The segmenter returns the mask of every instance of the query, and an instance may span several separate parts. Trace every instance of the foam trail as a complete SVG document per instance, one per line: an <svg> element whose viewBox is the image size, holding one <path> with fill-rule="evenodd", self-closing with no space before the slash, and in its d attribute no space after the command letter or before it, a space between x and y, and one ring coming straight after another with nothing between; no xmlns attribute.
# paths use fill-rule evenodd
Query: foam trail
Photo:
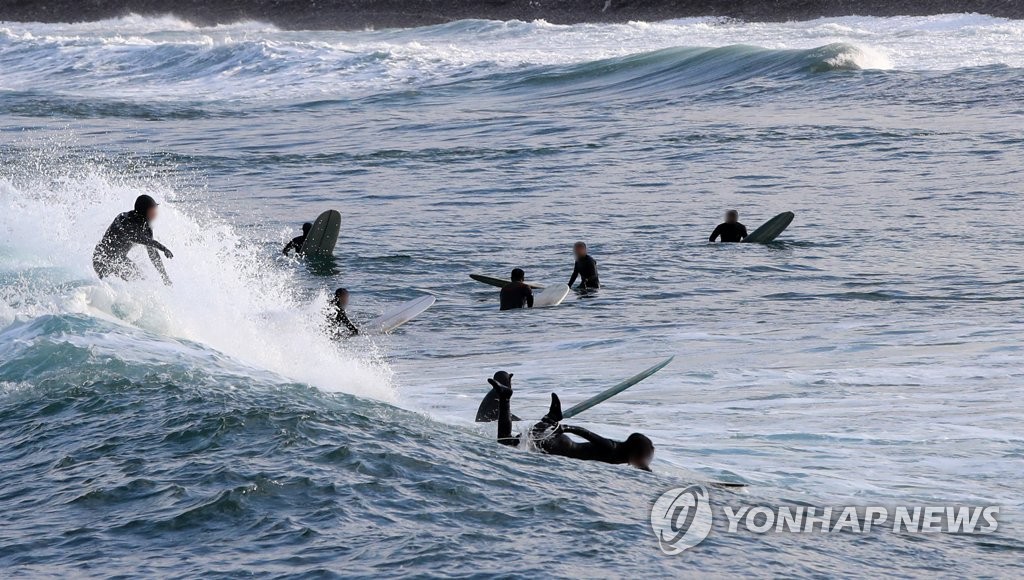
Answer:
<svg viewBox="0 0 1024 580"><path fill-rule="evenodd" d="M230 225L211 219L197 219L175 204L175 192L158 182L123 179L98 165L80 166L54 174L32 172L27 176L0 175L0 229L4 241L0 250L1 295L0 324L47 314L84 314L122 321L164 336L195 341L225 354L236 360L328 391L340 391L390 401L395 399L390 369L377 358L343 352L319 330L326 297L321 294L310 305L297 298L292 274L270 265L256 245L240 238ZM99 281L91 270L91 251L114 216L130 207L135 197L143 193L151 194L162 203L158 220L154 223L155 237L173 250L175 258L164 262L175 286L164 288L141 247L131 253L148 277L144 282ZM60 166L58 161L44 157L42 166Z"/></svg>

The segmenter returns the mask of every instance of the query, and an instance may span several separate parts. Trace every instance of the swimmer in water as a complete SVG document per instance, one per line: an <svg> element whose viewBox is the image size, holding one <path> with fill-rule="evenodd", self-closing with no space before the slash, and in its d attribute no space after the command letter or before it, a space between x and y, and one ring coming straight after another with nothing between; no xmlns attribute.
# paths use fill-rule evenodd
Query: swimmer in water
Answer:
<svg viewBox="0 0 1024 580"><path fill-rule="evenodd" d="M293 238L283 249L283 254L288 255L293 250L297 252L301 251L301 249L313 225L314 224L308 222L303 224L302 228L303 234L300 236Z"/></svg>
<svg viewBox="0 0 1024 580"><path fill-rule="evenodd" d="M511 271L511 283L501 289L500 296L500 310L504 311L514 309L533 308L534 299L531 287L524 282L525 278L525 274L522 269L516 268Z"/></svg>
<svg viewBox="0 0 1024 580"><path fill-rule="evenodd" d="M476 422L492 422L498 420L499 399L499 390L503 384L510 386L513 374L503 371L499 371L494 374L493 378L488 380L492 387L490 391L486 394L479 407L476 417ZM514 415L510 415L512 421L520 421L520 418Z"/></svg>
<svg viewBox="0 0 1024 580"><path fill-rule="evenodd" d="M571 289L578 277L580 280L580 284L577 290L582 291L595 290L600 287L596 260L589 255L586 243L579 241L574 244L574 250L575 260L574 269L568 284Z"/></svg>
<svg viewBox="0 0 1024 580"><path fill-rule="evenodd" d="M725 222L717 226L709 238L709 242L715 242L717 238L721 237L721 241L731 243L740 242L748 236L746 227L738 221L738 211L734 210L728 210L725 215Z"/></svg>

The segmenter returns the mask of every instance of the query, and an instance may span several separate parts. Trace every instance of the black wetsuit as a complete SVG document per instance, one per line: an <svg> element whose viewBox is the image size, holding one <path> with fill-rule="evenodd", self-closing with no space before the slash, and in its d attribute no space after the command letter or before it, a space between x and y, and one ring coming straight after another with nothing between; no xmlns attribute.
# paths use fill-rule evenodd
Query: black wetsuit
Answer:
<svg viewBox="0 0 1024 580"><path fill-rule="evenodd" d="M344 332L346 329L351 337L359 334L359 329L349 319L345 310L334 305L335 312L328 322L336 339L344 336Z"/></svg>
<svg viewBox="0 0 1024 580"><path fill-rule="evenodd" d="M581 290L599 289L600 285L599 281L596 261L591 256L587 255L576 260L573 272L568 284L570 288L579 277L581 281L579 288Z"/></svg>
<svg viewBox="0 0 1024 580"><path fill-rule="evenodd" d="M532 308L534 301L532 290L528 285L522 282L513 282L502 288L500 294L500 310L520 309L526 307Z"/></svg>
<svg viewBox="0 0 1024 580"><path fill-rule="evenodd" d="M283 252L286 256L291 250L300 251L307 237L304 233L304 235L293 238L283 249Z"/></svg>
<svg viewBox="0 0 1024 580"><path fill-rule="evenodd" d="M743 224L738 222L730 223L726 222L717 226L709 238L709 242L715 242L720 235L722 242L739 242L748 236L746 228Z"/></svg>
<svg viewBox="0 0 1024 580"><path fill-rule="evenodd" d="M493 387L485 396L481 402L476 417L476 422L492 422L499 420L499 412L500 398L498 393ZM520 421L520 418L510 413L510 421ZM511 424L508 429L511 430Z"/></svg>
<svg viewBox="0 0 1024 580"><path fill-rule="evenodd" d="M94 269L101 279L110 276L116 276L126 280L142 278L138 267L126 256L134 244L140 244L145 246L152 262L166 283L170 282L157 250L170 256L169 249L153 239L153 232L144 214L138 211L129 211L118 215L114 220L95 249L93 259Z"/></svg>
<svg viewBox="0 0 1024 580"><path fill-rule="evenodd" d="M599 461L612 464L625 464L629 462L629 455L623 444L603 437L581 427L561 425L562 416L561 405L557 396L552 393L552 402L548 415L532 427L530 434L535 445L546 453L582 460ZM512 434L510 405L511 389L498 395L498 442L506 445L517 446L520 442L521 436ZM586 440L577 443L566 434L573 434Z"/></svg>

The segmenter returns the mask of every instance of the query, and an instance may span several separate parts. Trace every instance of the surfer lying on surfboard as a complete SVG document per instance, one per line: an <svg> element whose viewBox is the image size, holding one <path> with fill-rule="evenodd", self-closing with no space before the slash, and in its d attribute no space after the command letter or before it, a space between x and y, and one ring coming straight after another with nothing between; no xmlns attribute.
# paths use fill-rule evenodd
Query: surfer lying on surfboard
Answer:
<svg viewBox="0 0 1024 580"><path fill-rule="evenodd" d="M346 311L349 301L349 291L343 287L336 290L334 298L331 302L330 305L333 310L328 316L328 328L333 338L337 339L359 335L359 328L354 325L347 316Z"/></svg>
<svg viewBox="0 0 1024 580"><path fill-rule="evenodd" d="M728 210L725 215L725 222L717 226L709 238L709 242L715 242L717 238L721 237L721 242L741 242L748 235L746 227L738 221L738 210Z"/></svg>
<svg viewBox="0 0 1024 580"><path fill-rule="evenodd" d="M559 423L563 418L559 397L553 393L549 413L530 429L530 438L539 449L549 454L583 460L599 461L611 464L627 464L649 472L655 449L650 439L640 433L633 433L624 442L610 440L583 428ZM511 375L506 373L508 381L504 384L498 380L501 373L497 373L494 378L488 379L497 398L498 424L497 441L503 445L518 446L522 438L520 434L512 435L512 415L510 409L510 400L512 396ZM573 435L585 440L579 443L568 436Z"/></svg>

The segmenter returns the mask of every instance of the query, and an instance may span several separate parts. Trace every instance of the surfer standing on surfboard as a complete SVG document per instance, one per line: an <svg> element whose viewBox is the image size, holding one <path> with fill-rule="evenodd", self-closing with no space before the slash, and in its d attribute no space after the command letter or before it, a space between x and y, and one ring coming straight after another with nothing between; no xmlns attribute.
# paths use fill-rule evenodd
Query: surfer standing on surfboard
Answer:
<svg viewBox="0 0 1024 580"><path fill-rule="evenodd" d="M740 242L748 236L746 227L738 221L738 210L728 210L725 215L725 222L717 226L709 238L709 242L715 242L717 238L721 237L721 242Z"/></svg>
<svg viewBox="0 0 1024 580"><path fill-rule="evenodd" d="M633 433L624 442L610 440L583 428L559 423L563 418L560 399L553 393L549 413L530 430L530 438L539 449L549 454L583 460L599 461L611 464L627 464L642 470L649 471L655 448L650 439L639 433ZM511 385L511 374L501 372L488 380L497 399L497 418L498 422L497 441L503 445L518 446L521 440L521 434L512 435L512 422L514 418L510 410L510 402L513 392ZM585 441L579 443L568 436L573 434ZM508 376L505 384L500 381L502 374ZM486 397L481 409L487 401Z"/></svg>
<svg viewBox="0 0 1024 580"><path fill-rule="evenodd" d="M148 195L140 195L136 200L132 211L121 213L115 218L94 250L93 261L94 270L101 279L111 276L119 277L127 281L142 278L136 264L129 259L127 254L135 244L144 245L152 262L167 286L171 283L157 250L162 251L169 260L173 255L171 251L153 238L153 232L149 224L157 217L157 202Z"/></svg>
<svg viewBox="0 0 1024 580"><path fill-rule="evenodd" d="M596 261L588 253L588 249L586 243L579 241L574 244L574 250L575 260L574 269L568 284L571 289L578 277L581 281L577 290L582 291L595 290L600 287Z"/></svg>
<svg viewBox="0 0 1024 580"><path fill-rule="evenodd" d="M302 225L303 235L293 238L283 249L283 254L287 256L292 249L297 252L300 251L313 225L312 223L307 222Z"/></svg>
<svg viewBox="0 0 1024 580"><path fill-rule="evenodd" d="M329 316L328 325L331 333L335 339L344 338L346 330L349 337L359 335L359 329L350 320L347 315L346 310L349 303L349 291L343 287L336 290L334 298L331 302L331 306L334 310Z"/></svg>
<svg viewBox="0 0 1024 580"><path fill-rule="evenodd" d="M513 309L532 308L534 304L534 298L531 287L525 283L525 272L519 268L514 268L511 273L511 283L502 288L500 294L500 310L504 311Z"/></svg>

